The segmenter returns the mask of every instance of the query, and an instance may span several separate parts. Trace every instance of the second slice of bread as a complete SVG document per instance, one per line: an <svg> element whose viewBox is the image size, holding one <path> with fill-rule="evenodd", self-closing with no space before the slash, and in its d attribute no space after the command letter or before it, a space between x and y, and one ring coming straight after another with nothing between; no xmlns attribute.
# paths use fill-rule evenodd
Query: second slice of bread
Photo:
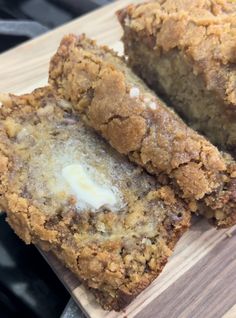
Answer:
<svg viewBox="0 0 236 318"><path fill-rule="evenodd" d="M57 52L51 61L50 70L50 82L57 91L66 99L72 101L74 110L77 114L81 114L81 118L108 140L113 147L123 154L128 155L130 159L143 167L149 172L157 176L161 182L171 184L178 195L185 199L191 209L203 214L214 222L219 227L226 227L236 223L236 163L229 155L221 154L210 142L190 128L145 85L127 66L124 60L119 57L111 50L106 47L100 47L94 42L83 36L79 37L70 34L64 38Z"/></svg>

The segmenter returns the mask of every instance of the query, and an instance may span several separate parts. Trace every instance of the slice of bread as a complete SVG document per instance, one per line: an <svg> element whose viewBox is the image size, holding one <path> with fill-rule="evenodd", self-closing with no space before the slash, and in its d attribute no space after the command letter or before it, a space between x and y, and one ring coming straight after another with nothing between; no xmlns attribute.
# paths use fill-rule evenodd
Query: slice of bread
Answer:
<svg viewBox="0 0 236 318"><path fill-rule="evenodd" d="M155 179L114 150L104 141L80 121L72 112L71 104L57 97L50 87L46 87L24 96L0 95L1 104L0 115L0 208L7 213L7 220L16 233L27 243L34 243L46 250L50 250L72 270L79 278L96 296L103 308L120 310L153 281L161 271L177 241L189 225L190 213L175 195L169 186L160 186Z"/></svg>
<svg viewBox="0 0 236 318"><path fill-rule="evenodd" d="M146 86L127 66L125 62L112 51L105 47L98 47L95 42L88 39L84 36L78 37L70 35L64 38L57 52L51 61L50 70L50 82L57 91L67 100L71 100L75 112L82 115L83 120L106 138L114 148L123 154L128 155L130 159L143 167L149 172L157 176L160 182L171 184L178 195L185 199L192 211L196 211L203 214L219 227L227 227L236 223L236 164L230 156L221 153L210 142L190 128L150 90Z"/></svg>
<svg viewBox="0 0 236 318"><path fill-rule="evenodd" d="M136 5L131 5L119 12L118 16L124 31L123 39L125 47L125 51L129 58L129 63L136 73L142 77L157 93L162 95L189 124L201 132L207 135L212 142L223 150L231 151L236 159L236 60L235 56L236 26L236 1L226 0L185 0L181 1L171 0L163 1L158 0Z"/></svg>

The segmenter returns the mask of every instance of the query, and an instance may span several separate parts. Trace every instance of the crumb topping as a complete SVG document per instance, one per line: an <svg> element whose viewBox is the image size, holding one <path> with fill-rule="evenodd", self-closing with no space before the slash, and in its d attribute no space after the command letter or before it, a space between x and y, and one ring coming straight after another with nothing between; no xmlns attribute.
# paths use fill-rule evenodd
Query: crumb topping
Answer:
<svg viewBox="0 0 236 318"><path fill-rule="evenodd" d="M118 12L118 16L126 31L124 32L135 32L137 39L141 39L151 48L155 50L157 55L173 50L177 49L184 52L186 58L190 60L195 74L202 74L208 89L216 92L230 107L230 109L235 111L236 103L236 75L235 66L236 60L235 56L236 20L236 2L227 0L195 0L197 1L187 0L176 1L170 0L156 0L145 3L136 5L131 5L124 9Z"/></svg>

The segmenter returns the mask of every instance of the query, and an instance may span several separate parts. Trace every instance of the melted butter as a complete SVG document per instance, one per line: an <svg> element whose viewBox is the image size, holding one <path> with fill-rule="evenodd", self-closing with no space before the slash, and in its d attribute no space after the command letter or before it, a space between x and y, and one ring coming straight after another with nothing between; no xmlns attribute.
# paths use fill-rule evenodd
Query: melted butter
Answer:
<svg viewBox="0 0 236 318"><path fill-rule="evenodd" d="M89 172L82 165L78 164L72 164L67 166L62 169L62 175L70 188L72 193L75 197L77 201L77 207L82 209L87 207L93 210L97 210L103 206L110 207L114 207L117 203L117 198L114 192L110 188L103 186L94 180L94 179ZM101 182L104 176L99 176L101 177Z"/></svg>

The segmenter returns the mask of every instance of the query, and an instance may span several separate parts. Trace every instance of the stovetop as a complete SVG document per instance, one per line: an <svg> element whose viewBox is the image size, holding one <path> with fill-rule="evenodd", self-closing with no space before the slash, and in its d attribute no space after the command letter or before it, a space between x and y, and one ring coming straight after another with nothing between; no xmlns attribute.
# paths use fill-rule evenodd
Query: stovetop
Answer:
<svg viewBox="0 0 236 318"><path fill-rule="evenodd" d="M78 11L70 11L52 1L40 0L0 0L0 53L28 39L32 38L45 32L50 29L67 22L74 18L80 14Z"/></svg>
<svg viewBox="0 0 236 318"><path fill-rule="evenodd" d="M8 225L5 220L5 216L1 213L0 218L0 305L0 318L7 318L19 317L26 318L40 318L59 317L70 298L68 293L45 261L34 246L27 246L16 236Z"/></svg>
<svg viewBox="0 0 236 318"><path fill-rule="evenodd" d="M94 9L102 5L112 2L112 0L0 0L0 53L28 39L32 38L73 19L84 13Z"/></svg>
<svg viewBox="0 0 236 318"><path fill-rule="evenodd" d="M70 296L42 257L34 246L27 246L15 235L6 222L4 214L0 214L0 318L11 318L15 317L32 318L56 318L60 316L69 300ZM5 51L27 40L35 37L75 18L82 14L113 1L103 0L0 0L0 53Z"/></svg>

